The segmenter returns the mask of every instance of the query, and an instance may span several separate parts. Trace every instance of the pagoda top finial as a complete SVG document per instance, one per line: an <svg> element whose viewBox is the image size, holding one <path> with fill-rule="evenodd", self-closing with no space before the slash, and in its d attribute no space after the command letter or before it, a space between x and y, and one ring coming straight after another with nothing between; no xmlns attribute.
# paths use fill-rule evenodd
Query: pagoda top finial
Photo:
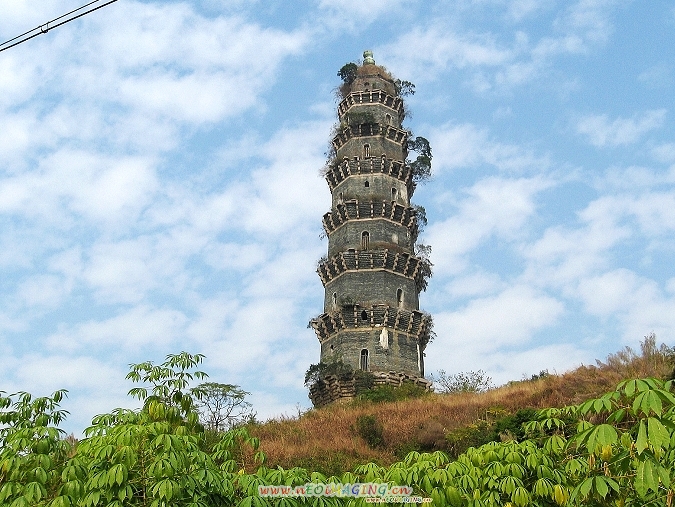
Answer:
<svg viewBox="0 0 675 507"><path fill-rule="evenodd" d="M374 65L375 63L372 50L365 50L363 53L364 61L363 59L363 64L366 65Z"/></svg>

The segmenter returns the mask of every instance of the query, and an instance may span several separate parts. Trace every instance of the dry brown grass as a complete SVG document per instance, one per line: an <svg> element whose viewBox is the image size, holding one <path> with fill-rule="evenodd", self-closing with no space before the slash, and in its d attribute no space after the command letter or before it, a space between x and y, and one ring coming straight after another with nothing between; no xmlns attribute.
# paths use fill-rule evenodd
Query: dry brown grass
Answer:
<svg viewBox="0 0 675 507"><path fill-rule="evenodd" d="M606 362L598 362L598 366L583 366L562 375L551 375L537 380L516 382L483 393L431 394L421 398L389 403L350 403L336 404L308 412L297 419L274 420L251 428L252 433L261 439L261 448L268 457L268 466L288 468L298 466L335 474L366 462L375 462L385 466L399 460L402 454L424 438L424 432L438 433L440 425L444 433L488 418L493 413L509 414L523 408L545 408L576 404L609 391L621 380L632 377L667 377L672 371L671 352L667 347L656 348L653 337L646 337L640 355L628 349L609 356ZM383 425L385 447L371 450L355 430L357 418L363 415L373 415Z"/></svg>

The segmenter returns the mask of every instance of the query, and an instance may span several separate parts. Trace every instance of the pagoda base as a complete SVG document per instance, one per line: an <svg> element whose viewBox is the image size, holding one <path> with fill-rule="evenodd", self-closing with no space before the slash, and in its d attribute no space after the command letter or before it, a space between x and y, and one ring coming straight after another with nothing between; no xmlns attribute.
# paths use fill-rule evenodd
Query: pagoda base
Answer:
<svg viewBox="0 0 675 507"><path fill-rule="evenodd" d="M318 408L339 401L348 401L355 398L358 390L357 381L354 377L347 379L341 379L334 375L327 375L325 378L314 383L309 390L309 397L315 408ZM373 387L389 385L395 387L399 387L406 383L413 384L423 388L427 392L432 391L432 382L424 378L398 372L390 371L388 372L372 372L373 377Z"/></svg>

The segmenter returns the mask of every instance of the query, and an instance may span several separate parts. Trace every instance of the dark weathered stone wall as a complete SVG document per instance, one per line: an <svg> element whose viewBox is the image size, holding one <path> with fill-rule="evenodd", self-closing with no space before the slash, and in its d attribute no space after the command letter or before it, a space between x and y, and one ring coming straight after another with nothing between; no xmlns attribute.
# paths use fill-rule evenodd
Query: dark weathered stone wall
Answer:
<svg viewBox="0 0 675 507"><path fill-rule="evenodd" d="M356 369L360 369L361 352L368 349L369 371L386 371L393 370L411 375L420 376L418 349L417 342L404 333L396 332L378 327L342 331L321 344L321 360L328 363L340 360ZM387 334L384 348L381 342L383 329Z"/></svg>
<svg viewBox="0 0 675 507"><path fill-rule="evenodd" d="M385 90L390 95L396 95L394 83L388 75L387 71L376 65L372 65L370 66L362 66L359 70L359 75L354 81L351 86L351 91L363 91L381 89Z"/></svg>
<svg viewBox="0 0 675 507"><path fill-rule="evenodd" d="M390 248L396 250L404 249L406 251L410 251L412 247L410 233L408 228L385 219L367 219L363 220L350 220L331 233L328 254L332 256L341 251L352 249L362 250L362 234L367 231L369 239L368 249L379 249Z"/></svg>
<svg viewBox="0 0 675 507"><path fill-rule="evenodd" d="M388 158L393 158L397 160L401 160L401 145L395 141L379 136L363 136L356 139L352 139L340 149L339 160L341 160L345 157L352 159L355 157L361 159L365 157L364 144L370 144L370 156L375 157L380 157L384 155Z"/></svg>
<svg viewBox="0 0 675 507"><path fill-rule="evenodd" d="M379 104L367 103L369 104L356 104L349 109L348 113L344 115L340 120L346 122L363 121L365 120L377 123L392 125L400 127L400 123L399 112L392 108L383 106Z"/></svg>
<svg viewBox="0 0 675 507"><path fill-rule="evenodd" d="M351 176L336 186L332 194L332 204L333 208L339 204L352 199L357 199L361 202L373 202L392 201L409 207L409 201L407 188L405 183L397 179L387 175L377 174L363 174ZM392 189L395 189L395 198L392 198ZM364 186L368 181L368 187Z"/></svg>
<svg viewBox="0 0 675 507"><path fill-rule="evenodd" d="M337 305L358 304L362 306L368 306L372 304L385 304L394 308L398 307L397 298L397 290L402 289L402 302L401 307L411 311L419 308L418 294L414 280L398 274L383 270L377 271L366 271L349 272L342 275L333 280L326 285L324 308L326 312L335 310L332 303L333 293L337 294Z"/></svg>

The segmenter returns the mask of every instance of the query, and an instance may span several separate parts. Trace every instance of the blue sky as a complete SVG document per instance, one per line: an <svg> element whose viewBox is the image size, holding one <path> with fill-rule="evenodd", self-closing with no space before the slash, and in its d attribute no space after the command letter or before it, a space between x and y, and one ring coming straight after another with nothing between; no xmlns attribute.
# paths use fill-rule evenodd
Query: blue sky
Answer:
<svg viewBox="0 0 675 507"><path fill-rule="evenodd" d="M434 176L412 199L426 208L429 223L420 240L431 245L435 273L420 306L433 314L437 336L427 349L427 371L485 370L498 384L547 370L561 372L606 356L654 331L660 341L675 344L675 43L675 10L670 1L554 0L486 0L144 1L123 0L0 54L0 390L45 394L60 388L69 389L67 430L80 433L95 414L130 405L127 365L185 350L207 355L204 367L213 381L238 384L248 391L260 418L296 413L296 405L309 406L302 375L319 357L318 341L306 322L322 312L323 290L314 266L328 247L321 235L321 217L330 207L330 193L320 174L335 117L336 70L368 49L397 77L416 83L407 128L431 140ZM0 39L4 41L81 5L73 0L0 1Z"/></svg>

